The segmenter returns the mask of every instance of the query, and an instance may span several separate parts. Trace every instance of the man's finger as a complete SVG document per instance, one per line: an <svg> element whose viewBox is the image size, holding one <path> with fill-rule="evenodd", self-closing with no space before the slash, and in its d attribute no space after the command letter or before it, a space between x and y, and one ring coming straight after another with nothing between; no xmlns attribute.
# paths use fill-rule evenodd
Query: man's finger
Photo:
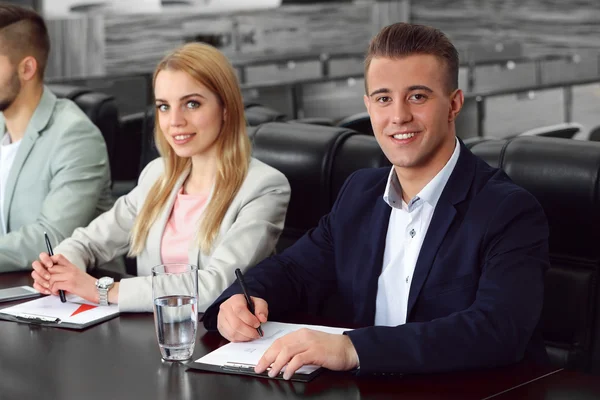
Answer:
<svg viewBox="0 0 600 400"><path fill-rule="evenodd" d="M288 363L285 367L285 370L283 376L284 379L289 380L297 370L301 368L304 365L312 363L307 361L306 360L306 356L307 352L303 352L295 355Z"/></svg>
<svg viewBox="0 0 600 400"><path fill-rule="evenodd" d="M253 314L249 311L245 302L243 306L239 305L235 305L233 309L231 310L234 315L238 318L246 325L254 328L255 330L260 324L260 320Z"/></svg>
<svg viewBox="0 0 600 400"><path fill-rule="evenodd" d="M276 377L281 371L291 360L295 356L304 350L301 346L287 344L282 346L275 359L271 364L271 368L268 373L271 378Z"/></svg>
<svg viewBox="0 0 600 400"><path fill-rule="evenodd" d="M224 320L229 326L232 332L230 341L249 341L255 339L259 337L258 333L255 328L246 324L234 314L227 313L223 313Z"/></svg>
<svg viewBox="0 0 600 400"><path fill-rule="evenodd" d="M269 310L268 312L268 306L267 302L263 299L255 297L251 297L254 303L255 311L255 315L259 320L262 324L263 323L267 322Z"/></svg>

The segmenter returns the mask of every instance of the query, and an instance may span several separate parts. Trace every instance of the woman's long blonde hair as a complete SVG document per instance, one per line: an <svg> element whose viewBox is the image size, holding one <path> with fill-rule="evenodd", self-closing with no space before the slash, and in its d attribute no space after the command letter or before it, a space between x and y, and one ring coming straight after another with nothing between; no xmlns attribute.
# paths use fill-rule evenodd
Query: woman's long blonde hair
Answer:
<svg viewBox="0 0 600 400"><path fill-rule="evenodd" d="M178 48L163 58L156 67L153 78L154 87L157 76L162 70L184 71L215 94L226 112L221 131L218 136L216 142L218 156L216 177L211 199L204 212L198 235L200 248L205 253L209 253L214 241L218 234L223 218L244 180L248 170L251 154L250 140L247 136L243 102L240 88L233 68L226 57L214 47L199 43L189 43ZM156 113L154 138L159 152L163 159L165 168L164 173L155 183L150 190L132 228L129 256L139 255L144 248L150 228L156 220L166 204L178 179L185 170L191 166L191 159L177 156L165 138L158 122L158 113Z"/></svg>

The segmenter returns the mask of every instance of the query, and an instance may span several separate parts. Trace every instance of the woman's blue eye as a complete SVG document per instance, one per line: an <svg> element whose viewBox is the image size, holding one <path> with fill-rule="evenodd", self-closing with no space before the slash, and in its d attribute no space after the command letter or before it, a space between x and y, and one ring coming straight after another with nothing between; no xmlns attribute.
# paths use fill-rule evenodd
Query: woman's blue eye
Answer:
<svg viewBox="0 0 600 400"><path fill-rule="evenodd" d="M164 104L160 104L156 106L157 109L162 112L166 111L168 109L168 105Z"/></svg>
<svg viewBox="0 0 600 400"><path fill-rule="evenodd" d="M200 105L200 103L196 101L189 101L186 103L186 107L191 109L195 109L199 107Z"/></svg>

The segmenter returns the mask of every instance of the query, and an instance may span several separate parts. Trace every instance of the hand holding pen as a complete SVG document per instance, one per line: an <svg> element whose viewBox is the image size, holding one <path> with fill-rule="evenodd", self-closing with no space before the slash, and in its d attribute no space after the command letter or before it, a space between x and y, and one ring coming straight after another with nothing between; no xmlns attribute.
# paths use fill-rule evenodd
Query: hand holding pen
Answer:
<svg viewBox="0 0 600 400"><path fill-rule="evenodd" d="M240 285L242 289L247 305L249 311L255 316L255 308L254 303L250 297L241 271L239 268L235 270L235 274ZM261 338L264 336L261 326L259 325L256 329Z"/></svg>
<svg viewBox="0 0 600 400"><path fill-rule="evenodd" d="M50 256L51 257L54 255L52 247L48 236L46 232L44 232L45 240L48 253ZM59 290L59 294L61 302L65 303L66 301L66 296L64 290Z"/></svg>

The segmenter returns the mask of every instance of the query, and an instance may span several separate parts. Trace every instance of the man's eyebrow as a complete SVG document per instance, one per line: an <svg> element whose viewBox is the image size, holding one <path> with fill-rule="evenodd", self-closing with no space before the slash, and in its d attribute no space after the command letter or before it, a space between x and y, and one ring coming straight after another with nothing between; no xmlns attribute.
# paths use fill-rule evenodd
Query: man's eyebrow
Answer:
<svg viewBox="0 0 600 400"><path fill-rule="evenodd" d="M412 85L407 88L407 91L411 92L414 91L421 90L426 91L430 93L434 93L432 89L424 85ZM380 88L375 90L369 94L369 97L371 97L378 94L388 93L392 92L387 88Z"/></svg>
<svg viewBox="0 0 600 400"><path fill-rule="evenodd" d="M371 97L377 94L386 93L390 93L390 90L386 88L380 88L375 90L369 94L369 97Z"/></svg>
<svg viewBox="0 0 600 400"><path fill-rule="evenodd" d="M429 92L429 93L433 93L433 90L430 88L424 85L413 85L408 88L409 91L423 90Z"/></svg>

